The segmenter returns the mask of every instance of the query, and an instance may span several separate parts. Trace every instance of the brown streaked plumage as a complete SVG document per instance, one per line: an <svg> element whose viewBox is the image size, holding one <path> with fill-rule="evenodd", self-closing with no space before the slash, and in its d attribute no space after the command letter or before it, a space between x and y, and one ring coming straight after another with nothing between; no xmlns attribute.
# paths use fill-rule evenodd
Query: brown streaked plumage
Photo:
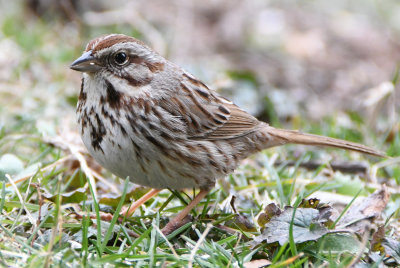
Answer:
<svg viewBox="0 0 400 268"><path fill-rule="evenodd" d="M72 69L83 72L82 86L77 108L78 120L83 141L91 155L102 165L118 176L123 177L129 176L133 182L157 189L169 188L180 189L196 187L201 189L200 195L162 230L168 234L206 194L214 186L216 178L221 178L233 171L241 160L254 153L271 147L291 143L342 148L376 156L383 156L385 154L360 144L289 130L276 129L257 119L211 90L203 83L172 63L168 61L140 41L124 35L113 34L100 37L89 42L83 55L71 65ZM133 208L137 207L160 190L153 190L135 204ZM126 213L132 214L132 209Z"/></svg>
<svg viewBox="0 0 400 268"><path fill-rule="evenodd" d="M104 35L90 41L87 46L85 51L93 50L93 54L94 53L101 50L105 48L108 48L118 43L134 42L137 43L142 46L147 46L143 42L132 37L131 37L124 35L120 35L117 34L113 35Z"/></svg>

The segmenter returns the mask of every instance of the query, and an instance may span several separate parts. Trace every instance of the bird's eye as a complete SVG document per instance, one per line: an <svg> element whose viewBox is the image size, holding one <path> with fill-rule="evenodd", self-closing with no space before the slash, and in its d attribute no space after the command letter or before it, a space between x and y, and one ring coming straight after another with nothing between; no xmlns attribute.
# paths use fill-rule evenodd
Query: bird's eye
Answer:
<svg viewBox="0 0 400 268"><path fill-rule="evenodd" d="M115 63L119 65L123 65L128 61L128 57L126 53L124 52L119 52L114 55L114 59Z"/></svg>

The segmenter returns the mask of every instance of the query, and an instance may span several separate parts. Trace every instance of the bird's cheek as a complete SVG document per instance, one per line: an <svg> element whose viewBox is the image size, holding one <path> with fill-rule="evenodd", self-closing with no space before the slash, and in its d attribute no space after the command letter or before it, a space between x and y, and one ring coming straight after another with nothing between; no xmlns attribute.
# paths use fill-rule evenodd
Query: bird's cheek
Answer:
<svg viewBox="0 0 400 268"><path fill-rule="evenodd" d="M148 84L152 81L153 77L153 74L146 66L134 64L133 66L129 66L129 68L126 68L121 76L122 78L126 79L126 80L130 86L137 87L144 86Z"/></svg>

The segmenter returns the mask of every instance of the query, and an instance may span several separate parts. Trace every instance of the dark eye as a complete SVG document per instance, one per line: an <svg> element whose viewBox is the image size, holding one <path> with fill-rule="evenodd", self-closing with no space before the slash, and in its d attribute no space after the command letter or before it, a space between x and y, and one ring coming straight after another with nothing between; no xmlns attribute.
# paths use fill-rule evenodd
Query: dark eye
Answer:
<svg viewBox="0 0 400 268"><path fill-rule="evenodd" d="M128 58L127 54L124 52L119 52L114 55L114 60L116 64L121 65L125 64L127 62Z"/></svg>

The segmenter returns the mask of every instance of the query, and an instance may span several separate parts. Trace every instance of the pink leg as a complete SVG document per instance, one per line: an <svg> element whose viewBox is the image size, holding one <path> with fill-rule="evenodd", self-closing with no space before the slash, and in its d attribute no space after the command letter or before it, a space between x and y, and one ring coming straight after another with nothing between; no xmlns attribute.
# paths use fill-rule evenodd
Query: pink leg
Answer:
<svg viewBox="0 0 400 268"><path fill-rule="evenodd" d="M128 217L132 215L137 208L138 208L147 201L151 198L158 194L161 190L157 189L152 189L140 198L134 202L132 204L129 209L130 210L121 211L120 215Z"/></svg>
<svg viewBox="0 0 400 268"><path fill-rule="evenodd" d="M210 190L206 189L208 190L201 190L197 196L179 213L176 217L169 221L169 222L162 230L162 232L166 235L170 234L180 226L182 221L198 203L208 194Z"/></svg>

